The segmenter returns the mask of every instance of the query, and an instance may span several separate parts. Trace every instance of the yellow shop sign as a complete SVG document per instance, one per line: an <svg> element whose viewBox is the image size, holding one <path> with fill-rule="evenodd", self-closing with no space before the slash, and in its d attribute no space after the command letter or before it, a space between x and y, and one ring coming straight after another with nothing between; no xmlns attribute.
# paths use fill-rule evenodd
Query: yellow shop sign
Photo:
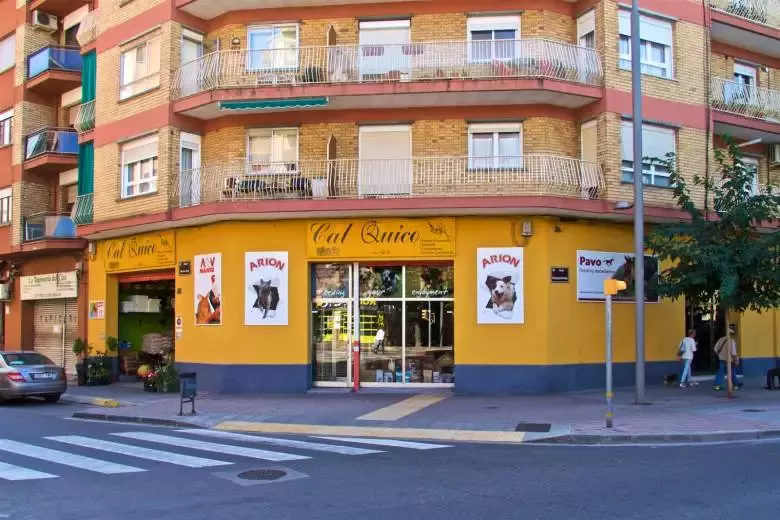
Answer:
<svg viewBox="0 0 780 520"><path fill-rule="evenodd" d="M332 259L345 258L383 258L394 259L452 257L455 253L455 220L451 218L433 218L425 219L318 220L309 222L307 232L307 251L310 258Z"/></svg>
<svg viewBox="0 0 780 520"><path fill-rule="evenodd" d="M103 245L105 272L115 272L148 269L157 269L175 266L176 259L175 252L175 236L173 232L166 232L162 233L149 234L105 241Z"/></svg>

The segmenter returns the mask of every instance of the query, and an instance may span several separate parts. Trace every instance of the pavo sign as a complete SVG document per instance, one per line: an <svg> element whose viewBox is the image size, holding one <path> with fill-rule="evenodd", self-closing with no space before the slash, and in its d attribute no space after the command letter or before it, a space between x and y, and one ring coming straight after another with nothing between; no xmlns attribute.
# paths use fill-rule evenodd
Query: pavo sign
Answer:
<svg viewBox="0 0 780 520"><path fill-rule="evenodd" d="M614 301L635 301L635 255L630 253L610 252L579 250L577 254L577 295L578 301L601 301L605 299L603 284L606 279L615 279L625 281L628 289L615 296ZM659 301L657 282L659 267L658 258L650 255L644 256L645 301L655 303Z"/></svg>

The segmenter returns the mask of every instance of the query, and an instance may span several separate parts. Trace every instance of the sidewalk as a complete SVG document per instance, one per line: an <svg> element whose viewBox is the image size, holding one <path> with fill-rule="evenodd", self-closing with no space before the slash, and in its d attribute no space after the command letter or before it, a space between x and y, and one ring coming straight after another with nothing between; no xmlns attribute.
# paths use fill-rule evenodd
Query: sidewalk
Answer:
<svg viewBox="0 0 780 520"><path fill-rule="evenodd" d="M117 408L87 407L74 415L82 418L192 426L235 431L321 435L340 435L510 442L618 443L629 442L680 442L741 440L780 436L780 393L763 390L763 381L748 379L744 388L736 391L737 399L728 400L725 392L715 392L707 381L696 387L682 389L676 386L648 388L649 405L634 405L632 389L618 390L615 394L615 428L605 428L605 406L603 392L598 391L526 397L481 397L455 396L448 392L424 391L423 399L407 392L366 390L356 394L341 390L315 390L305 395L216 396L200 394L196 403L197 415L179 417L179 395L144 393L139 386L117 385L95 388L73 387L65 397L80 396L109 398L119 402Z"/></svg>

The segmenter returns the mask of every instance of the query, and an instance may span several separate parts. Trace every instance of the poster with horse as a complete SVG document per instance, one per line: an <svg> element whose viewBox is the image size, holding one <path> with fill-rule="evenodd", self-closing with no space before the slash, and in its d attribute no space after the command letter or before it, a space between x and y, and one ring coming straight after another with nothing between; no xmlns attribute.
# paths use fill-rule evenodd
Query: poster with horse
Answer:
<svg viewBox="0 0 780 520"><path fill-rule="evenodd" d="M245 252L245 283L246 287L245 306L245 325L288 325L288 252Z"/></svg>
<svg viewBox="0 0 780 520"><path fill-rule="evenodd" d="M604 280L615 279L626 282L627 289L614 297L614 301L631 302L635 301L635 255L629 253L577 250L577 301L601 301L605 299L603 287ZM644 259L645 303L658 303L659 299L658 290L659 261L657 257L645 254Z"/></svg>
<svg viewBox="0 0 780 520"><path fill-rule="evenodd" d="M222 285L221 260L221 253L211 253L213 254L195 255L194 260L195 275L194 280L195 310L195 325L222 325L221 293Z"/></svg>

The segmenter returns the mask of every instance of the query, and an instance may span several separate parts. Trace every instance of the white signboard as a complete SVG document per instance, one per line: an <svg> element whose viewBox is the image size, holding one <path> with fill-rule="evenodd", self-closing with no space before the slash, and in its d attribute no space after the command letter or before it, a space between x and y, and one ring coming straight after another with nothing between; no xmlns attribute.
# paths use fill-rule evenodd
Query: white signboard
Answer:
<svg viewBox="0 0 780 520"><path fill-rule="evenodd" d="M524 324L524 299L523 248L517 247L507 247L505 248L478 248L477 253L477 324Z"/></svg>
<svg viewBox="0 0 780 520"><path fill-rule="evenodd" d="M20 278L20 284L21 300L36 300L53 299L76 298L78 294L78 279L76 271L47 274L42 275L24 276Z"/></svg>
<svg viewBox="0 0 780 520"><path fill-rule="evenodd" d="M288 325L289 292L288 287L288 252L246 252L245 257L245 278L246 286L245 309L245 325Z"/></svg>
<svg viewBox="0 0 780 520"><path fill-rule="evenodd" d="M601 301L605 299L603 288L604 281L608 279L618 279L626 282L627 290L620 293L612 298L616 301L635 301L634 290L634 261L635 255L628 253L577 250L577 297L579 301ZM657 281L659 265L657 257L645 255L644 259L645 301L658 303L659 299L657 287Z"/></svg>
<svg viewBox="0 0 780 520"><path fill-rule="evenodd" d="M195 277L194 275L195 325L221 325L222 321L221 292L221 252L203 255L195 255L194 260Z"/></svg>

